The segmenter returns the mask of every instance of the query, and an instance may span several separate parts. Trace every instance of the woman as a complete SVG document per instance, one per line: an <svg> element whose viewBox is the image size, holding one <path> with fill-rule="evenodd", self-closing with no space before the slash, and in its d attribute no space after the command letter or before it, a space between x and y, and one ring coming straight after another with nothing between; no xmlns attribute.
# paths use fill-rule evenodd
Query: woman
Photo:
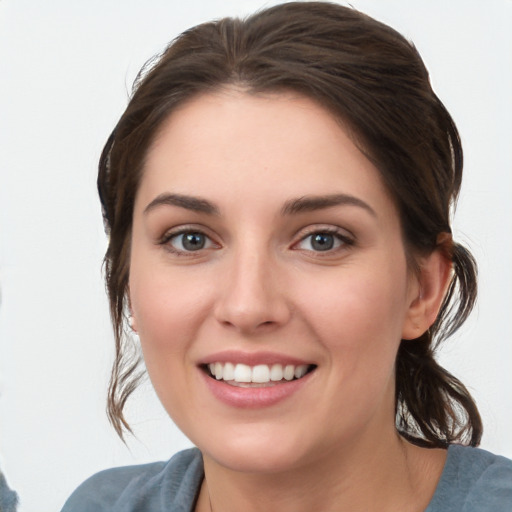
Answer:
<svg viewBox="0 0 512 512"><path fill-rule="evenodd" d="M120 436L128 428L122 408L138 382L137 361L130 359L128 325L138 334L148 374L166 411L198 448L177 454L169 462L109 470L86 481L68 501L63 510L211 511L252 510L392 510L396 511L503 510L512 504L512 462L477 449L483 427L475 404L465 387L435 362L434 348L465 321L476 298L476 268L470 253L452 240L449 215L461 184L462 152L456 126L430 86L426 69L413 46L393 30L352 9L322 2L285 4L265 10L243 21L227 19L194 27L174 41L150 70L140 76L132 99L105 146L97 182L110 241L106 256L107 283L116 338L116 356L109 394L109 417Z"/></svg>

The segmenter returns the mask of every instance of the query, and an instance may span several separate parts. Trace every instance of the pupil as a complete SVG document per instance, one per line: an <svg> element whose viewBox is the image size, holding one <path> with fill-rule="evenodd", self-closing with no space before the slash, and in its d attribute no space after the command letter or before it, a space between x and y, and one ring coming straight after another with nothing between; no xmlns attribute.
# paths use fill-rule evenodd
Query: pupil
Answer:
<svg viewBox="0 0 512 512"><path fill-rule="evenodd" d="M192 250L190 251L198 250L203 248L205 244L205 240L204 236L200 233L190 233L185 235L184 235L182 240L183 246L186 250Z"/></svg>
<svg viewBox="0 0 512 512"><path fill-rule="evenodd" d="M315 250L320 251L326 251L331 249L334 245L334 239L333 235L323 233L319 233L314 235L312 241L312 246Z"/></svg>

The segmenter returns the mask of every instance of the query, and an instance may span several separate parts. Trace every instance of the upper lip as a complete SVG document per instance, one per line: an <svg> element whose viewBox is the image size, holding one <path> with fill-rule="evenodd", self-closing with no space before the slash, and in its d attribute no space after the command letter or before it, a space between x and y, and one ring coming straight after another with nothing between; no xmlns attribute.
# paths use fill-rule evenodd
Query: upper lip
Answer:
<svg viewBox="0 0 512 512"><path fill-rule="evenodd" d="M199 365L207 365L213 363L225 363L229 362L235 364L239 363L248 365L249 366L255 366L261 364L265 364L270 365L274 364L289 365L310 365L315 363L299 358L283 354L265 351L257 352L245 352L234 350L227 350L211 354L205 357L198 362Z"/></svg>

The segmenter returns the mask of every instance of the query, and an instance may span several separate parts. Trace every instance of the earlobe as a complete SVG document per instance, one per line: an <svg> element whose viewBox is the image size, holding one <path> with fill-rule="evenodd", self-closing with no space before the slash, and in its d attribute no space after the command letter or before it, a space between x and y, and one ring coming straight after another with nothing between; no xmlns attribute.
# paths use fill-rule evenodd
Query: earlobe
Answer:
<svg viewBox="0 0 512 512"><path fill-rule="evenodd" d="M129 325L133 332L137 333L137 331L135 319L132 312L132 314L128 317L128 321Z"/></svg>
<svg viewBox="0 0 512 512"><path fill-rule="evenodd" d="M404 324L402 332L402 339L413 339L417 338L430 328L436 319L447 289L452 277L452 263L448 255L447 247L451 242L451 235L443 233L442 239L438 239L438 246L431 254L419 260L419 265L418 280L419 290L416 296L411 301Z"/></svg>

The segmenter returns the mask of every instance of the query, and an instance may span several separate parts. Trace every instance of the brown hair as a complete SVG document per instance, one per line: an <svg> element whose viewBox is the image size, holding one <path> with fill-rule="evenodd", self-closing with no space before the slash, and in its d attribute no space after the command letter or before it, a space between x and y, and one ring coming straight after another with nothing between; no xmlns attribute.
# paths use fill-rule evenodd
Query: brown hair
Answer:
<svg viewBox="0 0 512 512"><path fill-rule="evenodd" d="M147 152L159 128L176 106L195 95L231 84L241 86L249 93L293 90L316 100L348 127L361 150L378 168L399 209L407 250L411 254L427 254L436 248L439 233L450 233L450 210L458 196L462 174L462 151L458 132L451 117L431 88L427 71L415 47L393 29L353 9L325 2L291 2L266 9L243 20L228 18L200 25L185 32L169 45L159 58L139 73L130 102L104 147L99 166L98 185L109 242L105 258L106 280L116 341L116 353L109 390L108 415L119 436L129 427L123 415L123 406L139 381L138 359L130 348L130 338L125 331L130 244L134 201ZM460 245L452 243L442 248L453 263L453 277L436 322L417 340L402 340L396 360L396 425L400 433L414 442L428 446L443 446L455 442L478 445L483 428L476 406L465 386L435 362L434 352L439 343L462 324L470 313L476 299L476 265L470 253Z"/></svg>

